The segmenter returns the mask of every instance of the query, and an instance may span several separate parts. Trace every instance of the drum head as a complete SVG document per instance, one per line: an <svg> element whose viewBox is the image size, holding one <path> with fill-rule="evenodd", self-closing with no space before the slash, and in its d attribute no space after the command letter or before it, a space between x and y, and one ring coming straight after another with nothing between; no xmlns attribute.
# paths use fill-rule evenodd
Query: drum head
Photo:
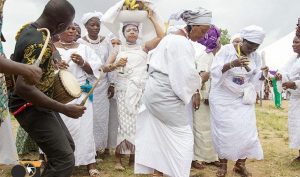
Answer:
<svg viewBox="0 0 300 177"><path fill-rule="evenodd" d="M72 73L68 71L64 70L60 70L59 73L59 77L66 91L72 96L76 98L80 97L81 93L82 93L79 82L78 81Z"/></svg>

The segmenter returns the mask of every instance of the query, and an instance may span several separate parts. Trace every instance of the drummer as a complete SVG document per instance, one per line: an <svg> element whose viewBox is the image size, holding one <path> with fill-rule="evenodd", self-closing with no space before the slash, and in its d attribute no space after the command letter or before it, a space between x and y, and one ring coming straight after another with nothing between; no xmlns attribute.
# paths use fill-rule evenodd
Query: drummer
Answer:
<svg viewBox="0 0 300 177"><path fill-rule="evenodd" d="M32 86L25 83L22 77L16 76L16 85L14 94L11 96L9 104L10 111L13 112L20 125L33 139L47 156L48 161L41 176L46 176L67 177L71 176L74 166L74 143L66 127L58 113L59 112L74 118L78 118L83 114L85 107L73 104L65 105L56 101L51 99L53 91L54 75L54 63L51 56L52 54L51 47L48 45L45 53L39 66L41 67L43 72L41 80L36 86ZM57 1L55 0L50 0L45 7L42 14L34 23L26 25L20 30L16 37L16 45L14 53L15 61L31 65L37 60L45 41L47 34L37 31L38 28L47 28L54 35L64 31L66 27L70 24L74 17L75 11L73 7L68 1L64 0Z"/></svg>

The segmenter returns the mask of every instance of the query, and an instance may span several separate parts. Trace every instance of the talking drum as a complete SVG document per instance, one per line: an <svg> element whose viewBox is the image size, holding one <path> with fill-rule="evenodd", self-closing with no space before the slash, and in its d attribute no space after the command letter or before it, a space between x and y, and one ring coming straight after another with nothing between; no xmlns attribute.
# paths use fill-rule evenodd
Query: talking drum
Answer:
<svg viewBox="0 0 300 177"><path fill-rule="evenodd" d="M77 80L73 75L73 74L68 71L64 70L59 70L55 77L54 85L54 90L53 99L57 101L65 104L70 102L75 99L80 97L81 93L82 93L79 82Z"/></svg>

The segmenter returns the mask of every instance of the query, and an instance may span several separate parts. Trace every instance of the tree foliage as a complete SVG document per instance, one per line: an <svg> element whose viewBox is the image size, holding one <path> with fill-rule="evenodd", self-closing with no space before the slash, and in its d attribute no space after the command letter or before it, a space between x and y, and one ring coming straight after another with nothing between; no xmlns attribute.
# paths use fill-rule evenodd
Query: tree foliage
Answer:
<svg viewBox="0 0 300 177"><path fill-rule="evenodd" d="M227 29L221 29L221 36L220 41L222 45L225 45L230 43L230 41L231 35L230 37L229 33Z"/></svg>

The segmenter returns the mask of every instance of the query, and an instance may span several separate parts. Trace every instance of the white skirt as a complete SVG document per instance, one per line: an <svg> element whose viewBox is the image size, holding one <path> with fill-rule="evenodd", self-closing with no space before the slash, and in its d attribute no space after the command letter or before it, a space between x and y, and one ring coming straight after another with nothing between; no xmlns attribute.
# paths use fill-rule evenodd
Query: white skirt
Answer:
<svg viewBox="0 0 300 177"><path fill-rule="evenodd" d="M86 109L84 114L80 118L76 119L70 118L62 114L60 114L61 117L68 129L74 141L75 145L75 166L86 165L96 162L95 158L96 154L94 138L93 131L93 107L92 103L88 98L88 100L85 105ZM79 104L86 95L87 94L83 93L80 98L76 99L69 103L70 104Z"/></svg>
<svg viewBox="0 0 300 177"><path fill-rule="evenodd" d="M108 86L107 82L102 82L95 88L94 92L93 105L93 114L94 120L93 129L95 141L96 150L104 150L107 146L108 132L109 112L109 101L107 93L108 87Z"/></svg>
<svg viewBox="0 0 300 177"><path fill-rule="evenodd" d="M300 148L300 98L294 97L292 96L290 99L289 103L288 122L289 141L289 144L290 148L296 149L299 150Z"/></svg>
<svg viewBox="0 0 300 177"><path fill-rule="evenodd" d="M193 157L193 135L192 130L190 125L186 125L181 127L174 126L174 127L166 125L158 119L153 116L147 109L138 115L137 122L136 145L135 166L135 170L134 168L136 174L152 174L155 169L163 173L168 176L175 177L189 177L192 159Z"/></svg>
<svg viewBox="0 0 300 177"><path fill-rule="evenodd" d="M201 104L198 111L194 111L193 119L193 123L194 143L194 160L198 160L197 161L210 163L213 162L218 161L218 156L215 151L213 146L212 139L211 131L210 110L209 106L204 104L204 102L201 102Z"/></svg>

